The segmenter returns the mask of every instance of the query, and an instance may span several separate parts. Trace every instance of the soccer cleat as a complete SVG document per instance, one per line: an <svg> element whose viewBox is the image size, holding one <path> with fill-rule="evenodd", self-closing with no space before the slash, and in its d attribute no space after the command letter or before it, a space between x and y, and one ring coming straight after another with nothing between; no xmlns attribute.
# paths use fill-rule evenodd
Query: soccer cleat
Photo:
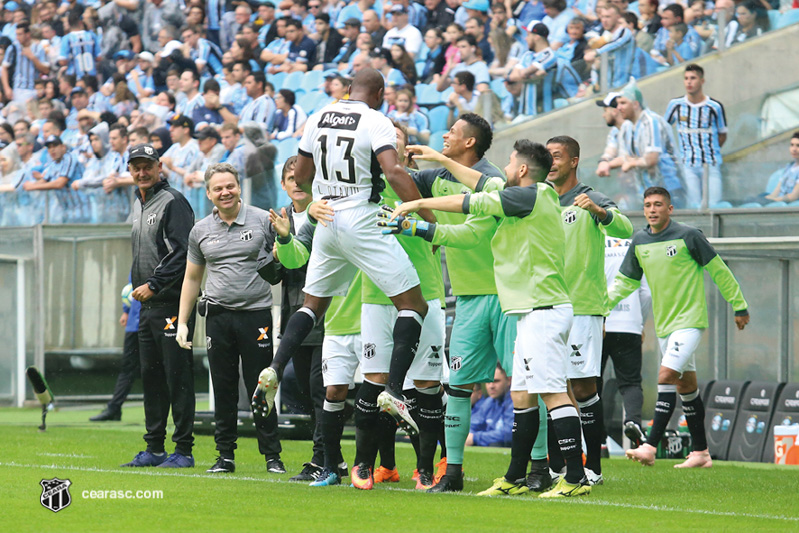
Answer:
<svg viewBox="0 0 799 533"><path fill-rule="evenodd" d="M565 476L566 470L565 466L563 469L559 471L555 471L550 468L549 471L553 486L554 485L556 484Z"/></svg>
<svg viewBox="0 0 799 533"><path fill-rule="evenodd" d="M413 475L412 476L412 480L414 481L418 481L419 475L418 469L414 469Z"/></svg>
<svg viewBox="0 0 799 533"><path fill-rule="evenodd" d="M592 469L584 468L586 478L587 478L588 482L591 486L600 485L604 483L603 477L602 473L598 474L591 470Z"/></svg>
<svg viewBox="0 0 799 533"><path fill-rule="evenodd" d="M348 466L346 462L340 462L338 466L338 474L340 478L348 477L349 473Z"/></svg>
<svg viewBox="0 0 799 533"><path fill-rule="evenodd" d="M157 455L147 451L142 451L137 454L131 462L121 465L121 467L153 467L158 466L164 462L167 458L166 452Z"/></svg>
<svg viewBox="0 0 799 533"><path fill-rule="evenodd" d="M631 441L633 449L638 448L645 440L644 434L639 424L633 421L627 421L624 425L624 433L627 438Z"/></svg>
<svg viewBox="0 0 799 533"><path fill-rule="evenodd" d="M628 450L625 453L627 458L635 461L647 466L653 466L655 461L656 448L648 443L645 443L637 448Z"/></svg>
<svg viewBox="0 0 799 533"><path fill-rule="evenodd" d="M588 495L591 491L591 487L586 476L579 483L575 484L568 483L564 477L550 490L539 495L539 498L555 498L574 497Z"/></svg>
<svg viewBox="0 0 799 533"><path fill-rule="evenodd" d="M252 397L251 408L254 414L265 417L269 415L274 407L274 401L279 384L277 373L270 367L263 369L259 376L258 384Z"/></svg>
<svg viewBox="0 0 799 533"><path fill-rule="evenodd" d="M113 410L106 408L100 413L88 419L93 422L114 421L121 421L121 410Z"/></svg>
<svg viewBox="0 0 799 533"><path fill-rule="evenodd" d="M526 478L526 483L530 491L537 492L543 492L549 489L553 486L553 480L550 469L546 466L542 468L533 468L528 474Z"/></svg>
<svg viewBox="0 0 799 533"><path fill-rule="evenodd" d="M352 486L361 490L371 490L374 485L374 481L370 467L365 463L361 463L353 467L351 475Z"/></svg>
<svg viewBox="0 0 799 533"><path fill-rule="evenodd" d="M494 480L494 484L489 488L477 494L479 496L490 496L513 495L523 494L530 491L523 479L515 482L509 482L504 476Z"/></svg>
<svg viewBox="0 0 799 533"><path fill-rule="evenodd" d="M380 466L375 470L373 478L375 484L385 482L400 482L400 477L397 468L391 469L387 469L386 467Z"/></svg>
<svg viewBox="0 0 799 533"><path fill-rule="evenodd" d="M191 468L195 466L194 458L190 455L188 456L175 452L177 453L170 454L165 461L156 467L163 468Z"/></svg>
<svg viewBox="0 0 799 533"><path fill-rule="evenodd" d="M459 478L452 477L445 474L434 486L427 490L427 493L459 492L463 490L463 478L462 474Z"/></svg>
<svg viewBox="0 0 799 533"><path fill-rule="evenodd" d="M309 486L316 487L332 486L341 484L341 478L336 472L332 472L327 469L323 469L318 475L317 479L309 484Z"/></svg>
<svg viewBox="0 0 799 533"><path fill-rule="evenodd" d="M218 456L215 464L205 472L210 473L231 473L235 472L235 464L234 460Z"/></svg>
<svg viewBox="0 0 799 533"><path fill-rule="evenodd" d="M309 462L308 463L304 463L303 468L300 473L290 478L289 481L300 482L312 482L318 480L324 468Z"/></svg>
<svg viewBox="0 0 799 533"><path fill-rule="evenodd" d="M419 476L415 488L417 490L428 490L434 486L433 473L423 469L419 471Z"/></svg>
<svg viewBox="0 0 799 533"><path fill-rule="evenodd" d="M712 467L712 460L708 450L701 451L695 451L691 452L683 463L674 465L674 468L708 468Z"/></svg>
<svg viewBox="0 0 799 533"><path fill-rule="evenodd" d="M286 470L284 465L280 458L271 458L266 460L266 466L267 472L278 474L285 474Z"/></svg>
<svg viewBox="0 0 799 533"><path fill-rule="evenodd" d="M447 459L448 458L444 457L435 465L436 469L434 476L434 482L437 483L441 480L446 473L447 465Z"/></svg>
<svg viewBox="0 0 799 533"><path fill-rule="evenodd" d="M417 435L419 431L417 426L410 413L403 399L396 398L386 391L382 391L378 396L377 403L381 410L389 415L396 420L398 426L410 436Z"/></svg>

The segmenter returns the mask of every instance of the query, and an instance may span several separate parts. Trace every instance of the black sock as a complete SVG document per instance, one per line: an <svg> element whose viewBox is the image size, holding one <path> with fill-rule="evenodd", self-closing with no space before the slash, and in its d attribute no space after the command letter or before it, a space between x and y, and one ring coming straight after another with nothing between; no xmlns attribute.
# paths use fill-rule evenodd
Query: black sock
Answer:
<svg viewBox="0 0 799 533"><path fill-rule="evenodd" d="M537 471L548 470L549 462L545 459L540 460L532 459L531 462L531 471Z"/></svg>
<svg viewBox="0 0 799 533"><path fill-rule="evenodd" d="M551 415L548 415L547 420L548 427L547 436L549 467L555 472L562 472L566 465L565 460L562 454Z"/></svg>
<svg viewBox="0 0 799 533"><path fill-rule="evenodd" d="M341 456L341 439L344 423L344 412L345 401L337 402L325 400L322 414L321 427L325 458L323 466L332 472L337 472L338 465L343 459Z"/></svg>
<svg viewBox="0 0 799 533"><path fill-rule="evenodd" d="M377 423L380 412L377 403L377 397L384 390L384 386L364 380L357 395L355 405L356 447L355 465L364 463L371 467L374 466L377 450Z"/></svg>
<svg viewBox="0 0 799 533"><path fill-rule="evenodd" d="M683 409L689 431L691 435L693 451L702 451L708 449L708 447L704 425L705 417L705 410L703 402L698 389L690 394L681 395Z"/></svg>
<svg viewBox="0 0 799 533"><path fill-rule="evenodd" d="M652 446L657 447L662 439L667 426L673 414L676 404L676 400L677 394L675 385L668 385L660 384L658 387L658 394L652 426L648 436L647 435L646 443Z"/></svg>
<svg viewBox="0 0 799 533"><path fill-rule="evenodd" d="M539 408L537 406L525 409L514 409L514 420L512 432L511 459L505 478L507 481L512 482L525 478L527 474L527 467L538 432L539 426Z"/></svg>
<svg viewBox="0 0 799 533"><path fill-rule="evenodd" d="M400 310L393 331L393 348L387 385L386 390L396 397L400 397L407 373L415 357L423 324L423 317L413 310Z"/></svg>
<svg viewBox="0 0 799 533"><path fill-rule="evenodd" d="M378 421L378 447L380 458L380 466L384 467L390 470L396 468L395 445L397 431L398 427L396 421L390 416L386 414L381 414Z"/></svg>
<svg viewBox="0 0 799 533"><path fill-rule="evenodd" d="M564 404L550 410L554 431L563 457L566 463L566 482L573 484L579 483L585 475L582 459L581 434L580 418L574 406L570 404Z"/></svg>
<svg viewBox="0 0 799 533"><path fill-rule="evenodd" d="M282 379L283 370L296 351L312 330L317 322L317 318L313 312L308 307L302 307L291 316L282 335L278 349L270 366L277 372L279 379Z"/></svg>
<svg viewBox="0 0 799 533"><path fill-rule="evenodd" d="M417 469L432 473L435 460L435 454L441 429L443 425L443 411L440 393L440 385L427 389L417 390L417 407L415 420L419 428L419 454L417 464Z"/></svg>
<svg viewBox="0 0 799 533"><path fill-rule="evenodd" d="M440 426L439 435L438 439L440 447L440 460L443 460L447 458L446 440L445 436L444 415L446 412L447 395L443 385L442 385L440 394L442 401L442 421Z"/></svg>
<svg viewBox="0 0 799 533"><path fill-rule="evenodd" d="M446 469L446 473L445 475L451 478L456 479L460 479L462 475L462 464L452 464L448 462Z"/></svg>
<svg viewBox="0 0 799 533"><path fill-rule="evenodd" d="M601 474L601 448L605 438L603 407L601 400L597 393L585 400L577 400L580 411L580 416L583 435L586 443L586 462L585 467L591 470L597 474Z"/></svg>

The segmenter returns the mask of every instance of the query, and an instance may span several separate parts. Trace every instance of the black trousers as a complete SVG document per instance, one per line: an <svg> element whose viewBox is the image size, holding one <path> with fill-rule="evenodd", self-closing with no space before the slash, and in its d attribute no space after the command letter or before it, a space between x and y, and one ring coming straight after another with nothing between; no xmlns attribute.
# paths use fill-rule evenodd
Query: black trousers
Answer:
<svg viewBox="0 0 799 533"><path fill-rule="evenodd" d="M636 334L607 332L604 336L601 365L601 371L603 375L608 359L612 359L619 389L622 398L626 416L626 421L633 421L641 425L641 412L643 400L641 369L642 371L642 336ZM597 380L601 391L602 378Z"/></svg>
<svg viewBox="0 0 799 533"><path fill-rule="evenodd" d="M176 341L178 306L176 302L162 307L142 307L138 334L144 399L146 430L144 438L151 453L160 453L165 451L164 447L167 421L171 407L175 429L172 439L175 444L175 452L184 455L191 455L194 440L193 431L195 408L195 397L193 367L193 352L179 347ZM193 336L195 320L194 311L188 323L189 339Z"/></svg>
<svg viewBox="0 0 799 533"><path fill-rule="evenodd" d="M273 354L271 309L252 311L231 311L218 308L209 312L206 323L208 357L214 390L215 406L215 436L216 448L222 456L233 458L236 450L239 389L239 360L241 360L242 375L249 397L255 392L260 372L271 364ZM273 410L268 417L254 416L259 449L266 459L279 458L281 447L277 429L278 423L277 411Z"/></svg>
<svg viewBox="0 0 799 533"><path fill-rule="evenodd" d="M107 405L107 410L116 412L120 410L128 395L136 378L136 375L141 373L140 362L140 352L139 347L138 332L126 332L124 338L122 358L122 365L116 383L112 398Z"/></svg>
<svg viewBox="0 0 799 533"><path fill-rule="evenodd" d="M313 438L313 456L311 462L322 467L324 463L324 451L321 427L322 415L326 393L322 373L322 346L301 346L292 359L296 376L300 389L301 398L305 404L312 404L313 408L314 429Z"/></svg>

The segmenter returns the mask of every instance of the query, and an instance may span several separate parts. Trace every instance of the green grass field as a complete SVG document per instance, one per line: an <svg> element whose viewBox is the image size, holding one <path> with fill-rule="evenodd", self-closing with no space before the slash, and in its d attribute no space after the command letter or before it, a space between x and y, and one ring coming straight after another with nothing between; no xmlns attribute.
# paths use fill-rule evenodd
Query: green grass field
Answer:
<svg viewBox="0 0 799 533"><path fill-rule="evenodd" d="M198 435L195 446L196 468L173 471L119 468L143 448L143 408L126 405L121 423L91 424L87 418L100 410L60 410L49 414L47 433L38 432L39 410L0 408L0 510L3 532L44 531L248 531L502 531L556 528L566 531L695 530L699 531L752 530L799 531L799 468L756 464L716 462L711 470L685 471L672 469L673 461L660 461L651 469L620 459L605 460L603 468L606 484L595 488L589 497L567 501L543 501L530 496L487 498L474 496L505 471L509 457L508 449L467 449L465 493L432 496L414 491L411 476L414 460L411 446L399 445L397 453L402 482L363 493L349 487L313 488L287 481L311 455L309 442L285 441L283 457L290 474L267 474L253 438L240 439L235 475L204 474L216 456L212 437ZM71 480L72 504L56 514L42 507L40 480L55 477ZM163 491L163 499L88 499L83 491ZM344 441L344 454L350 463L354 454L354 442Z"/></svg>

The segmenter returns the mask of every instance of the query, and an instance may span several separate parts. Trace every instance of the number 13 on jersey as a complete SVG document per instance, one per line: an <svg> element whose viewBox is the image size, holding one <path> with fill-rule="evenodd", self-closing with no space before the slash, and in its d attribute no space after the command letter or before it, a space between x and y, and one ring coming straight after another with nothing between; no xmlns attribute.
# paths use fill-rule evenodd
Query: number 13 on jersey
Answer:
<svg viewBox="0 0 799 533"><path fill-rule="evenodd" d="M335 181L354 184L356 180L355 160L353 157L353 149L355 142L354 137L340 136L336 135L331 137L325 134L318 137L321 153L321 169L324 180L330 181L332 177Z"/></svg>

